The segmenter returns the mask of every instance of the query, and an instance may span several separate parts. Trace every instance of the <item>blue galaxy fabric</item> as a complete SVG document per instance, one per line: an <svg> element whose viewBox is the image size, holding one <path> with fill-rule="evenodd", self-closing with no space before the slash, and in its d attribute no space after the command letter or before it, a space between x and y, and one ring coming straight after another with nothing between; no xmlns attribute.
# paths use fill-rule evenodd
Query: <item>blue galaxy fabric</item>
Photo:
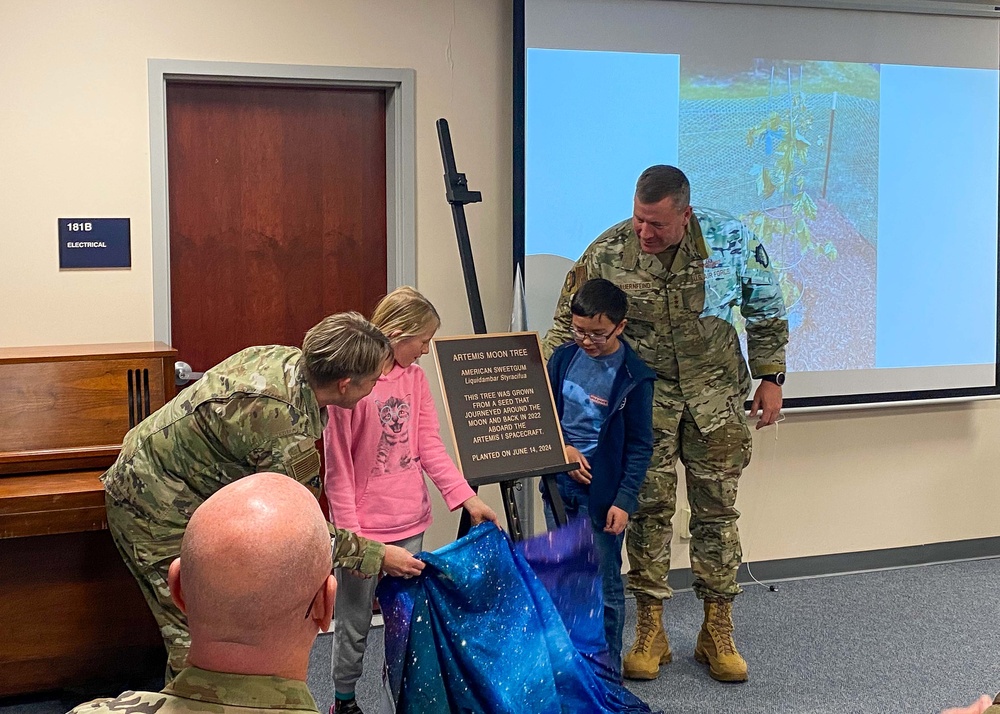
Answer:
<svg viewBox="0 0 1000 714"><path fill-rule="evenodd" d="M607 667L600 580L589 522L582 522L515 546L504 532L489 523L478 525L465 537L432 553L418 555L427 564L423 574L414 579L384 578L377 591L384 618L387 679L399 713L469 712L553 714L567 712L608 712L647 713L650 709L621 685ZM539 568L538 576L529 561Z"/></svg>
<svg viewBox="0 0 1000 714"><path fill-rule="evenodd" d="M588 518L575 518L566 526L516 544L515 548L526 560L550 596L575 648L601 678L609 682L616 682L620 679L611 662L605 635L602 579L599 570L599 557L595 547L593 528Z"/></svg>

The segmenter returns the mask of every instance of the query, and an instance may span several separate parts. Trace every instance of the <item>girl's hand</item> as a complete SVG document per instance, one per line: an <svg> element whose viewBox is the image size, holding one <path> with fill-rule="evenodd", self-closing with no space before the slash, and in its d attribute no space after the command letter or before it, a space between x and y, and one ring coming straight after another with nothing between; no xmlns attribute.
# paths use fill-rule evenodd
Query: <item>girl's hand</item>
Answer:
<svg viewBox="0 0 1000 714"><path fill-rule="evenodd" d="M468 511L473 525L477 525L485 521L489 521L499 526L497 522L497 515L494 510L487 505L479 496L473 496L465 501L462 505Z"/></svg>

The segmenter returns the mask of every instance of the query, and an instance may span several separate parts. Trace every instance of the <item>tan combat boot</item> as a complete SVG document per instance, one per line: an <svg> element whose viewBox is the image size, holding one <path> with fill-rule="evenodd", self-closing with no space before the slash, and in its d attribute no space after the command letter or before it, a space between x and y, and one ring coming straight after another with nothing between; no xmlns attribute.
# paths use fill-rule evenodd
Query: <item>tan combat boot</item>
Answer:
<svg viewBox="0 0 1000 714"><path fill-rule="evenodd" d="M643 594L637 594L637 624L635 641L623 661L623 677L630 679L650 680L658 677L660 665L671 662L672 655L667 637L662 625L663 601Z"/></svg>
<svg viewBox="0 0 1000 714"><path fill-rule="evenodd" d="M718 681L731 682L745 682L748 677L747 663L737 650L733 638L732 601L711 601L705 600L704 605L705 618L696 643L695 660L710 665L710 676Z"/></svg>

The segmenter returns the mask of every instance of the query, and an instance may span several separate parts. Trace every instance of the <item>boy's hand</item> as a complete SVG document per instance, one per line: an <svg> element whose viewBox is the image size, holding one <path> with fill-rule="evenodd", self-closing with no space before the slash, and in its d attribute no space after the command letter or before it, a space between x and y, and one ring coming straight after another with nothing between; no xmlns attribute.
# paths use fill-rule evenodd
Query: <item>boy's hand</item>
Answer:
<svg viewBox="0 0 1000 714"><path fill-rule="evenodd" d="M622 509L615 506L611 506L608 512L604 529L604 532L615 535L621 534L624 530L627 524L629 517L627 513Z"/></svg>
<svg viewBox="0 0 1000 714"><path fill-rule="evenodd" d="M465 501L462 505L468 511L473 525L477 525L485 521L490 521L497 525L497 515L494 510L487 505L479 496L473 496Z"/></svg>
<svg viewBox="0 0 1000 714"><path fill-rule="evenodd" d="M589 462L586 458L576 447L570 446L565 446L565 455L568 463L577 462L581 465L578 469L568 472L569 476L574 480L585 485L589 485L592 479L591 474L589 470L590 466Z"/></svg>

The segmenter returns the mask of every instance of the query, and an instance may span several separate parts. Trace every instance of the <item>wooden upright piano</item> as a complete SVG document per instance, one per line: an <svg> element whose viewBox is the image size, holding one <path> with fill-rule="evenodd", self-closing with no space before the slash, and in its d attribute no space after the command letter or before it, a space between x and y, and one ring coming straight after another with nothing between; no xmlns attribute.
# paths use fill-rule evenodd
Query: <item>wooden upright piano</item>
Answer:
<svg viewBox="0 0 1000 714"><path fill-rule="evenodd" d="M165 344L152 342L0 349L0 696L77 686L90 682L145 682L162 671L165 655L159 632L138 587L122 561L107 530L101 474L116 459L125 432L174 396L174 350Z"/></svg>

